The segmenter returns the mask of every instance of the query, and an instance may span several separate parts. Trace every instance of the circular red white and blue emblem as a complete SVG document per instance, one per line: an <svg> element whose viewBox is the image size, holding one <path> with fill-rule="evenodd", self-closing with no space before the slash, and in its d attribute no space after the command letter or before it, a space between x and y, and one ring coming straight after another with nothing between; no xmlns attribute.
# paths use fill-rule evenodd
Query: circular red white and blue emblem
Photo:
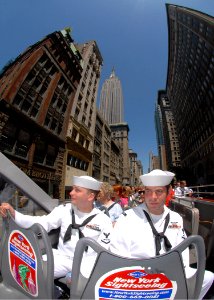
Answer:
<svg viewBox="0 0 214 300"><path fill-rule="evenodd" d="M122 268L111 271L103 275L98 281L95 286L95 300L120 299L154 299L169 300L173 300L177 290L177 284L166 277L166 275L161 273L159 274L149 274L145 272L143 268L139 267L125 267L127 268Z"/></svg>

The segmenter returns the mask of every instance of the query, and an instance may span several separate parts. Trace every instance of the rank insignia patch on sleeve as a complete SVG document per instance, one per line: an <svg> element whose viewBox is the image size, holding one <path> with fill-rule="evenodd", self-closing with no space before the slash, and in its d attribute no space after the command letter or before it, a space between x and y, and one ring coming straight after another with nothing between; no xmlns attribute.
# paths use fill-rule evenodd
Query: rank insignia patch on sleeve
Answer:
<svg viewBox="0 0 214 300"><path fill-rule="evenodd" d="M110 234L111 233L103 233L105 237L105 238L101 240L102 242L106 244L110 243L110 239L108 238Z"/></svg>

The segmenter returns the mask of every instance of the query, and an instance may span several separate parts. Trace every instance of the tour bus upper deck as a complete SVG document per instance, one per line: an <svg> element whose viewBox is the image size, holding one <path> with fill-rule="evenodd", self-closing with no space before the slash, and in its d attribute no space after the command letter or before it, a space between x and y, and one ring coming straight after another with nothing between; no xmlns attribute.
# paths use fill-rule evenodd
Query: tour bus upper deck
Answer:
<svg viewBox="0 0 214 300"><path fill-rule="evenodd" d="M4 192L4 201L10 202L15 208L23 213L27 214L38 215L51 212L53 208L59 204L59 200L53 199L48 195L40 188L25 174L5 157L1 152L0 155L0 176L2 180L2 185ZM40 238L38 238L39 249L40 248L44 251L45 247L44 245L45 243L47 248L54 244L56 245L56 240L57 235L49 236L49 241L46 240L45 232L41 231L44 236L44 240L41 244ZM39 228L33 229L30 233L24 231L23 235L26 240L31 239L30 235L35 235L34 230L36 232L43 229ZM195 216L191 211L190 220L186 224L188 230L190 230L190 235L192 234L191 229L196 227L191 227L190 224ZM212 242L210 243L208 253L211 258L213 254ZM23 295L19 293L14 295L15 298L27 298L26 293ZM1 247L3 244L3 240L5 237L2 233L0 227L1 239ZM191 204L193 211L197 205L195 201L192 202L196 205ZM182 204L183 210L189 218L189 217L185 210L186 204ZM197 234L197 230L195 228L194 230L193 234ZM18 232L22 233L22 229L19 227ZM18 230L14 228L12 227L12 232L13 232ZM200 219L198 232L200 233ZM209 234L206 234L206 239L210 235L210 231ZM2 256L0 256L0 264L2 261ZM37 245L37 240L35 237L35 239ZM13 224L10 226L16 226ZM42 251L40 254L39 252L40 258ZM48 269L51 269L50 265ZM175 211L177 209L174 207ZM1 291L1 285L0 288ZM1 300L1 294L0 297Z"/></svg>

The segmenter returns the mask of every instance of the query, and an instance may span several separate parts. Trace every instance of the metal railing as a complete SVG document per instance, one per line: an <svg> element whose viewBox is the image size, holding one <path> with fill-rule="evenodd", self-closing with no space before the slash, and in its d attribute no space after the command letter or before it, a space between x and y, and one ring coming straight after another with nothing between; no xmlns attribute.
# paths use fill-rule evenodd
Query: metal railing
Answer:
<svg viewBox="0 0 214 300"><path fill-rule="evenodd" d="M214 201L214 184L210 184L208 185L204 185L190 186L189 189L190 187L193 191L193 194L196 194L196 197L198 194L198 197L203 197L203 195L209 196L210 195Z"/></svg>

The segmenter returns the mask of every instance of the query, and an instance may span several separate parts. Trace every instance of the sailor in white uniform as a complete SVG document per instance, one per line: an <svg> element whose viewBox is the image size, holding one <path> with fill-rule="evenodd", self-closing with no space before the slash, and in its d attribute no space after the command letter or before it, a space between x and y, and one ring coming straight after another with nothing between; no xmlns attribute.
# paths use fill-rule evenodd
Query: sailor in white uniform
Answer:
<svg viewBox="0 0 214 300"><path fill-rule="evenodd" d="M120 216L114 228L111 238L110 250L115 253L126 257L135 258L149 258L164 253L182 242L187 237L183 228L183 219L179 214L170 210L164 205L168 191L168 187L175 174L170 172L159 170L154 170L149 173L139 176L145 188L145 203L126 211L125 214ZM203 284L199 300L202 299L209 289L213 282L214 278L214 274L209 271L205 271ZM195 270L189 267L189 252L187 249L183 256L187 277L190 277L194 274Z"/></svg>
<svg viewBox="0 0 214 300"><path fill-rule="evenodd" d="M92 238L104 247L108 249L110 241L110 236L112 229L112 223L109 217L98 209L93 207L94 200L100 189L102 183L89 176L73 176L73 188L70 193L71 203L54 208L52 212L47 215L41 216L34 216L24 215L19 212L14 210L8 203L3 203L0 207L0 213L4 218L6 215L6 210L10 210L11 215L13 216L17 224L27 229L35 223L40 223L45 228L47 232L60 227L60 232L59 241L57 249L53 249L54 259L54 277L57 278L65 276L69 272L71 272L75 248L78 241L83 236ZM84 276L88 278L96 256L95 252L90 247L85 253L81 271Z"/></svg>
<svg viewBox="0 0 214 300"><path fill-rule="evenodd" d="M194 191L190 188L186 186L184 185L186 185L186 181L182 180L181 182L180 180L180 186L176 187L175 190L175 197L184 197L191 196L193 192Z"/></svg>

